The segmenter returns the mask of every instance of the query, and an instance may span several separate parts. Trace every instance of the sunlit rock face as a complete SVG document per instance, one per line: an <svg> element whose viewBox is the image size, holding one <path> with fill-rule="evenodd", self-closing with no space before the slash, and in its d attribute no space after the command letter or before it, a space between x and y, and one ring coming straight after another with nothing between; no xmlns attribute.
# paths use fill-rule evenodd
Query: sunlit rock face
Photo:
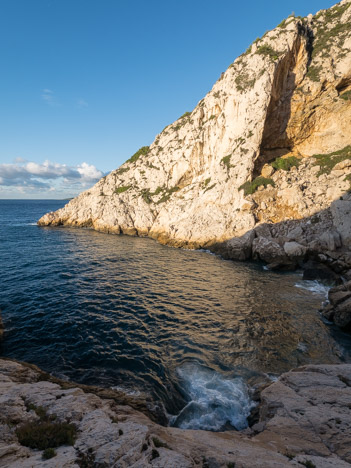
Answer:
<svg viewBox="0 0 351 468"><path fill-rule="evenodd" d="M351 158L351 83L351 0L344 0L332 8L304 18L290 17L258 40L228 68L192 112L185 114L158 134L150 147L145 147L119 168L100 180L95 186L81 194L55 213L49 213L39 220L39 225L61 225L91 227L100 231L153 237L172 246L201 247L242 235L262 222L276 223L287 220L306 218L321 211L329 209L330 205L348 192L350 186ZM341 223L339 213L334 213L335 229ZM281 162L281 157L287 160L287 166ZM330 155L323 158L314 155ZM285 169L294 163L289 171Z"/></svg>

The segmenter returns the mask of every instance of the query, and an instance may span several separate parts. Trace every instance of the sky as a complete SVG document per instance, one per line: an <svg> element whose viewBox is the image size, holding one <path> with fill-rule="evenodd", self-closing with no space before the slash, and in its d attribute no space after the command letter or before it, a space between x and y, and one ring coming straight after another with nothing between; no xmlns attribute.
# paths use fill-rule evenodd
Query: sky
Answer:
<svg viewBox="0 0 351 468"><path fill-rule="evenodd" d="M0 198L69 198L93 185L100 177L117 168L142 146L150 145L158 132L186 111L191 111L211 88L220 75L255 39L274 27L292 13L303 16L332 6L336 1L320 0L265 0L250 0L245 2L230 0L0 0L0 52L1 68L0 91Z"/></svg>

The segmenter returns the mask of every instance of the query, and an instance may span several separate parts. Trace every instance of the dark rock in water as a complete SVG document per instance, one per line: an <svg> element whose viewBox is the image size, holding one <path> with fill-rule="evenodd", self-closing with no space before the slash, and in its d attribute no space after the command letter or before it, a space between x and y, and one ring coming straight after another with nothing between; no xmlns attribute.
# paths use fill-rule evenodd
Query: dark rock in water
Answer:
<svg viewBox="0 0 351 468"><path fill-rule="evenodd" d="M351 297L351 291L339 291L329 294L329 300L332 305L335 306L339 305L341 303L347 299Z"/></svg>
<svg viewBox="0 0 351 468"><path fill-rule="evenodd" d="M303 271L304 269L303 278L305 280L320 280L329 282L335 284L339 284L341 281L340 277L332 270L327 266L323 264L311 260L302 265Z"/></svg>
<svg viewBox="0 0 351 468"><path fill-rule="evenodd" d="M334 307L330 304L328 304L325 308L321 310L323 317L327 320L331 322L332 320L333 322L334 314Z"/></svg>
<svg viewBox="0 0 351 468"><path fill-rule="evenodd" d="M351 298L349 298L338 305L335 309L333 319L335 324L341 328L350 329L351 329Z"/></svg>
<svg viewBox="0 0 351 468"><path fill-rule="evenodd" d="M255 232L252 230L250 230L241 237L237 238L233 238L221 243L217 243L211 246L210 249L213 252L220 255L225 259L235 260L240 261L244 261L251 258L252 250L252 243L255 237Z"/></svg>
<svg viewBox="0 0 351 468"><path fill-rule="evenodd" d="M322 314L327 320L334 321L335 324L341 328L348 330L351 330L351 281L332 288L329 290L328 297L330 303L322 310Z"/></svg>
<svg viewBox="0 0 351 468"><path fill-rule="evenodd" d="M296 262L290 261L287 261L283 262L275 262L267 264L267 268L274 271L294 271L298 268L298 264Z"/></svg>

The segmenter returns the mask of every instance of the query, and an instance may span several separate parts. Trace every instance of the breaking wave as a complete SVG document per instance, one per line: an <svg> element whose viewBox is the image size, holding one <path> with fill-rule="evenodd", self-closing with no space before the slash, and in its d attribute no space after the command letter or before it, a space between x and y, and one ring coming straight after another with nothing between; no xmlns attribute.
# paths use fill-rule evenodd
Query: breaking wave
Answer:
<svg viewBox="0 0 351 468"><path fill-rule="evenodd" d="M184 429L199 429L215 431L225 430L229 428L239 430L245 429L248 425L247 419L254 405L250 398L248 388L244 381L241 377L227 378L217 372L196 363L187 363L177 369L177 373L181 380L183 392L189 401L187 405L182 409L180 413L171 420L171 425Z"/></svg>

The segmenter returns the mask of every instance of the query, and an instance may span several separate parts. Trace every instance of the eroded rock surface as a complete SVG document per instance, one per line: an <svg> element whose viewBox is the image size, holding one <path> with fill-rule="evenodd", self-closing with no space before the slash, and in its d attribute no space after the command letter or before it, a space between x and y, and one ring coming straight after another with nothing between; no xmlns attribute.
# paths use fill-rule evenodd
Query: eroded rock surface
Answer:
<svg viewBox="0 0 351 468"><path fill-rule="evenodd" d="M243 433L233 432L217 433L179 429L159 426L143 414L110 398L100 398L95 394L77 387L68 388L64 385L43 379L44 374L32 367L0 358L0 466L9 468L94 466L99 467L225 467L246 468L299 467L302 463L319 468L340 467L351 467L351 365L306 366L284 374L262 392L262 403L260 409L260 422ZM77 438L73 446L61 446L56 449L57 455L48 460L42 460L42 451L34 450L19 444L15 430L27 421L40 421L35 409L42 408L57 421L73 423L77 428Z"/></svg>

